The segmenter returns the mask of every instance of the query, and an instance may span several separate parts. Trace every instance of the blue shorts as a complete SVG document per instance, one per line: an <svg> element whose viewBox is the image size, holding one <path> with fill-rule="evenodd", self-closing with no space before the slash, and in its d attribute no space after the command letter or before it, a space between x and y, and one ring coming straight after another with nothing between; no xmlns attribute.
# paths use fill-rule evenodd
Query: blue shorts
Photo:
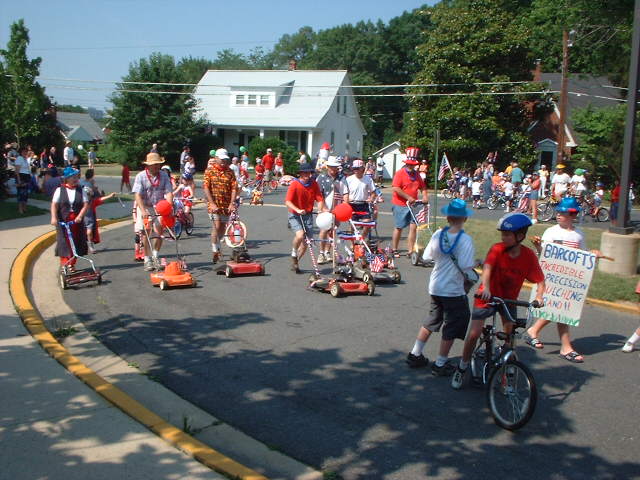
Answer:
<svg viewBox="0 0 640 480"><path fill-rule="evenodd" d="M612 202L610 208L610 219L615 220L617 219L618 215L618 208L619 202Z"/></svg>
<svg viewBox="0 0 640 480"><path fill-rule="evenodd" d="M297 232L303 229L301 218L304 223L304 228L306 229L307 235L311 236L313 232L313 215L310 213L304 214L301 216L297 214L293 214L289 212L288 217L288 222L290 227L293 232Z"/></svg>
<svg viewBox="0 0 640 480"><path fill-rule="evenodd" d="M395 228L402 229L406 228L410 223L415 223L412 217L409 207L405 206L399 206L394 204L392 207L392 211L394 219L395 224Z"/></svg>

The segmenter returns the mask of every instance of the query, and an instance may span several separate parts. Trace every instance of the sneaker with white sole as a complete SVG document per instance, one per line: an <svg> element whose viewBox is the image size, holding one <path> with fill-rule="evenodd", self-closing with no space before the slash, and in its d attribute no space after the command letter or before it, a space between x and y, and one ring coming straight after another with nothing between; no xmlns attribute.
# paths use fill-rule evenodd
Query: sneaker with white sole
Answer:
<svg viewBox="0 0 640 480"><path fill-rule="evenodd" d="M405 361L410 368L420 368L428 366L429 362L427 358L422 354L416 356L411 353L409 353Z"/></svg>
<svg viewBox="0 0 640 480"><path fill-rule="evenodd" d="M151 258L144 260L144 270L147 271L151 271L155 270L154 264Z"/></svg>
<svg viewBox="0 0 640 480"><path fill-rule="evenodd" d="M435 362L431 364L431 373L435 376L451 376L456 369L451 363L447 362L443 365L439 367Z"/></svg>
<svg viewBox="0 0 640 480"><path fill-rule="evenodd" d="M317 258L317 262L318 264L322 264L326 263L325 257L323 253L322 252L318 254Z"/></svg>
<svg viewBox="0 0 640 480"><path fill-rule="evenodd" d="M466 371L466 369L462 369L458 366L453 374L451 384L452 388L457 389L461 389L463 385L464 378Z"/></svg>
<svg viewBox="0 0 640 480"><path fill-rule="evenodd" d="M634 344L629 342L626 342L622 348L622 351L626 353L630 353L633 352L634 348Z"/></svg>

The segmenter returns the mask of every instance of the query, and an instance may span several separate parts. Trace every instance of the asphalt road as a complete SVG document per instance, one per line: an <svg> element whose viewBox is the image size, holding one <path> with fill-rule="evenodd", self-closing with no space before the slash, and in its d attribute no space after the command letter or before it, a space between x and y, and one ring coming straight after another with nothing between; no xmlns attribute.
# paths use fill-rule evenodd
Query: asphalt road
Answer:
<svg viewBox="0 0 640 480"><path fill-rule="evenodd" d="M406 258L399 261L404 283L377 287L376 295L339 298L305 289L307 274L297 275L289 271L290 232L286 227L285 208L242 206L241 215L248 227L250 254L266 264L267 277L228 278L216 275L210 261L209 222L203 210L197 210L195 234L179 243L198 285L195 289L161 291L152 287L141 265L132 263L132 225L108 232L96 260L106 271L104 284L98 287L87 285L64 292L65 300L106 346L193 403L272 447L318 468L339 473L345 479L487 478L491 477L575 479L640 478L639 437L638 353L624 354L618 350L637 324L639 319L586 305L581 326L574 329L575 347L588 357L584 365L571 364L557 357L559 346L553 325L543 332L544 350L534 351L525 345L519 348L520 357L532 368L541 393L532 422L515 434L499 429L490 418L483 391L469 387L461 391L451 390L449 379L433 377L428 370L409 370L403 362L424 316L429 269L411 266ZM427 346L425 354L434 360L440 337L436 335ZM391 232L391 216L380 216L380 233ZM282 204L282 194L267 196L265 201ZM163 255L175 253L175 244L165 244ZM456 342L451 355L458 359L462 346ZM302 261L302 268L311 271L308 256Z"/></svg>

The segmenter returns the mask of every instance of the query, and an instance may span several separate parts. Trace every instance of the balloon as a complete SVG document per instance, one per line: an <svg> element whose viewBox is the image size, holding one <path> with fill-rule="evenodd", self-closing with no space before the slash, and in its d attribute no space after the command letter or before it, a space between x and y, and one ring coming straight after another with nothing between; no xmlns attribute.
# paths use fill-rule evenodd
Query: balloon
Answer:
<svg viewBox="0 0 640 480"><path fill-rule="evenodd" d="M83 150L83 145L78 145L77 149L79 150Z"/></svg>
<svg viewBox="0 0 640 480"><path fill-rule="evenodd" d="M351 219L353 213L353 209L350 205L346 203L338 204L334 209L334 213L336 220L341 221L339 222L347 221Z"/></svg>
<svg viewBox="0 0 640 480"><path fill-rule="evenodd" d="M164 217L173 213L173 209L170 203L165 199L162 200L161 200L155 205L155 209L158 214Z"/></svg>
<svg viewBox="0 0 640 480"><path fill-rule="evenodd" d="M171 215L161 216L161 223L163 226L171 229L175 226L176 220L175 216Z"/></svg>
<svg viewBox="0 0 640 480"><path fill-rule="evenodd" d="M316 223L317 227L321 230L330 230L333 226L333 214L329 212L323 212L318 214L316 218Z"/></svg>

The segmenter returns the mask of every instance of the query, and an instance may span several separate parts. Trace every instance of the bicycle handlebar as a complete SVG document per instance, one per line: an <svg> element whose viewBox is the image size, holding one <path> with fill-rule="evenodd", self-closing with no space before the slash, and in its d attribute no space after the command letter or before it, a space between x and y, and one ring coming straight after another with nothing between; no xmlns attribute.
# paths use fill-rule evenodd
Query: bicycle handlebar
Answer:
<svg viewBox="0 0 640 480"><path fill-rule="evenodd" d="M528 308L541 308L543 305L536 300L532 302L522 301L519 300L503 299L499 297L492 296L487 303L492 303L497 305L502 304L509 305L513 305ZM474 298L482 298L481 294L474 294Z"/></svg>

